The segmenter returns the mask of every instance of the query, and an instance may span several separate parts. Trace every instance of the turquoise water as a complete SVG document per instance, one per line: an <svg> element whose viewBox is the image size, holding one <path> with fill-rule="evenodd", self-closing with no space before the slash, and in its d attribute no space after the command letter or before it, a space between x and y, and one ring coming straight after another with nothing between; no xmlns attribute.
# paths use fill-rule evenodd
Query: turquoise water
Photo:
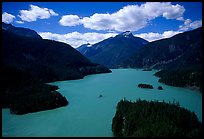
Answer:
<svg viewBox="0 0 204 139"><path fill-rule="evenodd" d="M198 92L183 88L174 87L165 85L158 82L158 78L152 75L157 71L145 71L133 69L113 69L112 73L92 75L86 76L84 79L68 81L62 81L51 83L51 84L59 86L58 91L65 96L69 102L68 106L59 108L57 109L40 112L23 115L11 115L8 109L2 109L2 136L17 137L17 136L26 137L32 136L35 137L54 137L58 136L63 137L78 137L83 136L92 137L96 136L103 137L101 136L111 137L112 135L111 127L112 119L115 113L117 102L124 98L134 101L139 98L147 100L172 101L174 100L179 102L181 106L195 112L201 122L202 120L202 94ZM153 85L155 89L144 89L136 87L140 83L148 83ZM157 88L160 84L164 90L158 90ZM100 93L103 97L99 98Z"/></svg>

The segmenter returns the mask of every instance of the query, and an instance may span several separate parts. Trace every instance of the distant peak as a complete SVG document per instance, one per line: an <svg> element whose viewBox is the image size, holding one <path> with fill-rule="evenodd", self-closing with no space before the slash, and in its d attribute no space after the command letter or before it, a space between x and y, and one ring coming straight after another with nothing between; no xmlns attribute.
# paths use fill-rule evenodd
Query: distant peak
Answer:
<svg viewBox="0 0 204 139"><path fill-rule="evenodd" d="M89 43L87 43L87 47L91 47L92 45Z"/></svg>
<svg viewBox="0 0 204 139"><path fill-rule="evenodd" d="M131 33L131 31L126 31L121 34L126 35L132 34Z"/></svg>
<svg viewBox="0 0 204 139"><path fill-rule="evenodd" d="M121 35L125 37L133 36L131 31L126 31L120 34Z"/></svg>
<svg viewBox="0 0 204 139"><path fill-rule="evenodd" d="M93 46L89 43L85 43L87 44L83 44L80 46L78 47L89 47Z"/></svg>

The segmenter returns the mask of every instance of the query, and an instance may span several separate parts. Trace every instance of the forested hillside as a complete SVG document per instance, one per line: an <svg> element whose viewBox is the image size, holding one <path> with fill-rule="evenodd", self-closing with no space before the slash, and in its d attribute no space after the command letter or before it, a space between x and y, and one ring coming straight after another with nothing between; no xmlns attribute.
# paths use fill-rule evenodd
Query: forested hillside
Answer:
<svg viewBox="0 0 204 139"><path fill-rule="evenodd" d="M171 103L160 102L156 101L151 101L149 102L145 100L140 100L140 99L135 102L129 101L125 99L118 102L116 112L114 117L112 121L112 129L114 136L119 137L196 137L201 136L202 132L201 128L201 124L198 119L194 112L190 112L190 111L179 106L179 104L175 102Z"/></svg>

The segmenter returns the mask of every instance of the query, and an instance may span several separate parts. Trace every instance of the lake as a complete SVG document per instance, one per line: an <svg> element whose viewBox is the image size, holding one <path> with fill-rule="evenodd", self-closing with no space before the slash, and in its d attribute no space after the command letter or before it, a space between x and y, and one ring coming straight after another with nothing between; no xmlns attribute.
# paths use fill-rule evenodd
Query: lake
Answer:
<svg viewBox="0 0 204 139"><path fill-rule="evenodd" d="M76 80L54 82L48 84L56 85L59 87L58 91L68 99L69 105L65 107L39 112L22 115L14 115L10 114L9 109L2 109L2 136L5 137L82 137L109 137L113 136L111 131L112 119L115 114L117 102L124 98L128 100L134 101L138 99L165 101L167 102L178 101L181 106L195 112L201 122L202 120L202 94L198 92L183 88L169 86L158 82L159 78L152 75L157 71L143 71L140 69L112 69L112 73L90 75L85 77L84 79ZM140 83L145 83L153 85L154 89L145 89L136 87ZM158 90L157 86L162 86L164 90ZM102 97L98 96L102 95Z"/></svg>

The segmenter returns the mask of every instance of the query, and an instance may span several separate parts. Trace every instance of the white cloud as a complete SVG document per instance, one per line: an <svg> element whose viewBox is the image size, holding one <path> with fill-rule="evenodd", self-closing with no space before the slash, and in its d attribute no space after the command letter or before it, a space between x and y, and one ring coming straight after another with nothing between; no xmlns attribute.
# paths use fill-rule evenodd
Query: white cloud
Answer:
<svg viewBox="0 0 204 139"><path fill-rule="evenodd" d="M9 14L6 12L5 11L2 15L2 22L9 24L9 23L13 22L13 21L15 17L14 15L10 14Z"/></svg>
<svg viewBox="0 0 204 139"><path fill-rule="evenodd" d="M192 21L190 19L186 19L184 23L184 25L187 25L191 23Z"/></svg>
<svg viewBox="0 0 204 139"><path fill-rule="evenodd" d="M70 17L71 15L68 16L68 20L63 19L63 16L61 20L60 20L63 24L60 25L67 25L72 26L72 20L73 22L73 26L81 24L83 24L85 28L88 28L96 30L120 31L125 31L127 30L132 31L136 31L145 27L148 25L149 21L161 16L167 19L174 19L178 20L183 21L183 14L185 10L186 9L182 6L177 4L173 5L169 2L147 2L147 3L140 5L128 5L116 12L111 14L109 13L96 13L89 17L86 17L80 18L76 15L73 15L76 17Z"/></svg>
<svg viewBox="0 0 204 139"><path fill-rule="evenodd" d="M160 33L148 32L150 33L135 34L134 36L142 38L150 42L162 39L171 37L179 33L183 33L179 31L174 31L170 30L172 31L166 31L161 34Z"/></svg>
<svg viewBox="0 0 204 139"><path fill-rule="evenodd" d="M199 21L195 21L191 23L190 22L190 26L189 24L190 28L195 29L202 26L202 20L197 20Z"/></svg>
<svg viewBox="0 0 204 139"><path fill-rule="evenodd" d="M60 22L59 20L60 25L67 26L75 26L80 24L81 22L80 23L80 18L76 15L64 15L63 17L62 15Z"/></svg>
<svg viewBox="0 0 204 139"><path fill-rule="evenodd" d="M103 40L110 37L117 35L116 33L107 33L105 34L92 32L88 33L84 33L74 32L66 34L58 34L47 32L39 32L41 33L37 33L44 39L47 39L54 40L62 42L69 44L73 47L76 48L81 45L84 44L88 43L93 44L94 44Z"/></svg>
<svg viewBox="0 0 204 139"><path fill-rule="evenodd" d="M37 6L33 5L30 5L30 9L28 10L20 10L20 15L18 15L23 21L32 22L32 21L36 21L38 19L36 18L43 19L47 19L51 17L52 16L58 16L57 12L56 14L52 9L45 8L41 8Z"/></svg>
<svg viewBox="0 0 204 139"><path fill-rule="evenodd" d="M19 24L23 24L25 22L19 21L14 21Z"/></svg>
<svg viewBox="0 0 204 139"><path fill-rule="evenodd" d="M174 5L171 5L170 3L166 5L162 7L161 7L163 10L163 15L162 13L163 17L165 17L167 19L178 19L178 20L182 19L183 13L185 12L185 8L182 6L178 4ZM158 8L159 10L160 8L160 7Z"/></svg>
<svg viewBox="0 0 204 139"><path fill-rule="evenodd" d="M179 18L176 19L180 21L185 21L183 17L179 17Z"/></svg>
<svg viewBox="0 0 204 139"><path fill-rule="evenodd" d="M136 34L133 36L138 37L139 37L144 39L150 42L156 40L158 40L162 38L162 34L151 32L148 33Z"/></svg>
<svg viewBox="0 0 204 139"><path fill-rule="evenodd" d="M184 24L180 26L179 25L179 30L182 31L187 31L191 29L195 29L202 26L202 20L197 20L192 22L190 19L186 19L188 20L185 20Z"/></svg>
<svg viewBox="0 0 204 139"><path fill-rule="evenodd" d="M110 30L114 29L114 26L113 25L118 21L114 21L109 14L100 14L96 13L90 17L83 17L85 18L81 19L81 23L83 23L84 27L87 28L93 29L96 30Z"/></svg>
<svg viewBox="0 0 204 139"><path fill-rule="evenodd" d="M174 31L170 30L172 31L166 31L162 34L163 38L169 38L177 34L181 33L183 32L178 31Z"/></svg>

